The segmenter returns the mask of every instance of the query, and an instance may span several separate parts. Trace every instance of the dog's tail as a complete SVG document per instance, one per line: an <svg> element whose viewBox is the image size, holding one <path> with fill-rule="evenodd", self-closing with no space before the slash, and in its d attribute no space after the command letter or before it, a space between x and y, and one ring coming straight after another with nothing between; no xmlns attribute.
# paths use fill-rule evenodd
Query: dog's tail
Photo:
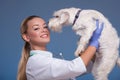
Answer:
<svg viewBox="0 0 120 80"><path fill-rule="evenodd" d="M117 60L117 64L120 68L120 57L119 56ZM120 36L119 38L119 44L120 42Z"/></svg>

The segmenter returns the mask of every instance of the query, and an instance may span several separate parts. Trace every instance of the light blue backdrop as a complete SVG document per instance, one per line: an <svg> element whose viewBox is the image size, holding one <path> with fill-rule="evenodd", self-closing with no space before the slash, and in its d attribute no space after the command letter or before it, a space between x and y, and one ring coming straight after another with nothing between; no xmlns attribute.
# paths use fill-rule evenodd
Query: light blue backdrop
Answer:
<svg viewBox="0 0 120 80"><path fill-rule="evenodd" d="M0 80L16 80L17 70L18 63L20 58L21 54L22 47L24 43L21 38L19 30L21 22L24 18L30 15L38 15L42 17L47 21L52 17L52 13L56 10L63 8L72 7L78 7L84 9L95 9L103 13L110 21L117 30L119 35L120 35L120 0L0 0ZM78 38L72 30L71 27L66 27L68 28L64 28L62 34L51 32L51 42L48 46L48 49L54 53L56 55L57 55L61 52L62 52L65 59L71 60L74 58L74 54L73 54L77 46L76 43L78 39ZM120 68L119 68L116 66L112 71L109 76L109 80L120 80ZM81 77L77 78L77 80L92 80L93 78L91 74L88 74Z"/></svg>

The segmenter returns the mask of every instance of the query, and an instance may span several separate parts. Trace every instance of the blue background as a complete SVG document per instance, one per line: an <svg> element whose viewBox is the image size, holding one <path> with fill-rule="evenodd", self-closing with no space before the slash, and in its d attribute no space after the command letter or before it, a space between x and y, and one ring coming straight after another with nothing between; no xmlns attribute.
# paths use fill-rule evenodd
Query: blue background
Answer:
<svg viewBox="0 0 120 80"><path fill-rule="evenodd" d="M120 35L120 0L0 0L0 80L16 80L17 70L19 60L21 55L21 51L24 43L20 36L19 28L20 28L21 21L26 17L30 15L38 15L45 19L47 21L52 17L52 13L56 10L63 8L72 7L78 7L84 9L95 9L101 12L106 16L116 29L118 31L119 37ZM59 57L59 53L62 52L65 59L72 60L74 57L74 52L77 46L76 41L77 43L78 38L72 30L70 25L70 27L66 27L64 28L62 33L57 33L51 32L51 42L48 46L48 49L53 52L56 56L57 57ZM112 71L109 76L109 80L120 80L120 68L117 66L115 66L115 67ZM76 79L79 80L92 80L93 78L94 77L90 74L87 74Z"/></svg>

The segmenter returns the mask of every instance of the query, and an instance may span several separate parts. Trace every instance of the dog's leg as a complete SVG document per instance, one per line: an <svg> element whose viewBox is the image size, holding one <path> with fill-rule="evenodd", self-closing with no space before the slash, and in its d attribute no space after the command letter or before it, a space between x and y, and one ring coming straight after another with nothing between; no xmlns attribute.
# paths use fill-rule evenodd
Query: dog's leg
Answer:
<svg viewBox="0 0 120 80"><path fill-rule="evenodd" d="M95 79L96 80L108 80L108 76L109 74L112 70L116 63L117 57L117 55L112 55L114 54L118 54L116 51L116 50L109 49L112 51L106 50L108 51L104 51L104 53L98 53L94 64L93 67L92 72ZM112 56L109 56L110 55Z"/></svg>
<svg viewBox="0 0 120 80"><path fill-rule="evenodd" d="M92 35L93 31L92 30L87 28L88 29L84 30L84 34L82 34L80 40L78 42L78 46L75 52L75 56L77 56L81 54L81 52L83 52L86 48L89 42L89 40ZM79 32L78 33L80 36Z"/></svg>
<svg viewBox="0 0 120 80"><path fill-rule="evenodd" d="M88 42L87 40L86 42L86 38L82 37L78 43L78 46L75 52L75 56L77 56L81 54L85 49Z"/></svg>

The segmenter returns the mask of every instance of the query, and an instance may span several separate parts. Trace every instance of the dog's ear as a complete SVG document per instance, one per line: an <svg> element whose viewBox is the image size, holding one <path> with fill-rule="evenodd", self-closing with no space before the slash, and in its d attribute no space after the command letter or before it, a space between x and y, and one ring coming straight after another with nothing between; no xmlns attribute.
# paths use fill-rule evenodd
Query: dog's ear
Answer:
<svg viewBox="0 0 120 80"><path fill-rule="evenodd" d="M69 13L67 12L62 12L60 18L60 24L62 24L66 23L69 18Z"/></svg>

